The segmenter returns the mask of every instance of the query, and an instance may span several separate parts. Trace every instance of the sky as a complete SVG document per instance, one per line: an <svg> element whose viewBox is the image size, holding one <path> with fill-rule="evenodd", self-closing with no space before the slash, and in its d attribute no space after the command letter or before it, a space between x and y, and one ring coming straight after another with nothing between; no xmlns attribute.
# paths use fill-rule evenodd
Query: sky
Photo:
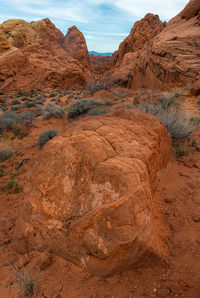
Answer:
<svg viewBox="0 0 200 298"><path fill-rule="evenodd" d="M138 20L142 18L148 13L159 14L161 21L168 21L183 9L185 5L190 1L186 0L108 0L27 0L0 0L0 23L8 19L22 19L28 22L35 21L45 18L48 18L66 35L68 28L74 25L84 34L89 51L93 50L101 53L110 52L117 50L120 43L129 33L134 23Z"/></svg>

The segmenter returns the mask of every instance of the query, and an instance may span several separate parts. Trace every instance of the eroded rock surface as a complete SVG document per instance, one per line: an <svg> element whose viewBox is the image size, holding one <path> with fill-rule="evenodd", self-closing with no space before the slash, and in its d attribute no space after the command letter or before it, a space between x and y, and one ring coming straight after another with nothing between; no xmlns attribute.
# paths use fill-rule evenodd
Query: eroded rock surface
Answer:
<svg viewBox="0 0 200 298"><path fill-rule="evenodd" d="M85 39L84 35L78 30L76 26L73 26L69 28L67 33L64 39L64 48L70 56L71 56L76 59L85 66L89 67L90 65L89 55Z"/></svg>
<svg viewBox="0 0 200 298"><path fill-rule="evenodd" d="M87 51L87 47L82 33L77 29L70 29L66 37L53 25L49 19L45 19L40 21L28 23L22 20L8 20L0 25L0 86L1 90L12 91L22 90L29 91L34 89L51 88L81 88L90 80L91 74L89 67L89 55Z"/></svg>
<svg viewBox="0 0 200 298"><path fill-rule="evenodd" d="M89 117L72 123L66 126L65 136L59 136L50 141L41 151L37 159L32 162L24 189L26 196L22 205L15 232L15 248L19 253L24 253L28 250L48 251L76 264L93 274L107 276L139 265L141 266L162 256L162 245L159 239L157 228L155 224L152 203L152 196L162 171L168 163L170 154L170 136L159 120L153 116L137 111L130 111L121 109L105 116Z"/></svg>
<svg viewBox="0 0 200 298"><path fill-rule="evenodd" d="M134 52L139 50L143 48L145 44L151 40L151 39L157 35L164 29L164 25L162 21L160 20L158 15L154 15L149 13L141 20L136 22L131 30L130 34L126 37L126 38L120 45L118 51L116 51L114 55L116 64L119 65L119 64L123 59L124 55L129 52Z"/></svg>
<svg viewBox="0 0 200 298"><path fill-rule="evenodd" d="M186 85L199 79L199 67L200 63L199 48L200 37L199 6L199 0L191 0L184 10L169 22L165 26L164 30L146 43L144 44L142 49L134 52L128 48L120 63L117 63L110 73L114 84L120 84L123 86L128 86L134 89L143 87L153 89L172 87L176 85ZM132 38L131 34L128 38ZM134 26L132 30L134 31Z"/></svg>

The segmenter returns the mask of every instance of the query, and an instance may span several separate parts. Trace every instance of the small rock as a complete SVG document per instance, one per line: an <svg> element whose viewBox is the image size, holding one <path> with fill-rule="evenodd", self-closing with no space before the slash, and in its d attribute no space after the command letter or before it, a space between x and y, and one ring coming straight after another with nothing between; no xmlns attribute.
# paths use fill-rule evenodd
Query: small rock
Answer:
<svg viewBox="0 0 200 298"><path fill-rule="evenodd" d="M166 296L170 295L170 290L166 288L162 288L158 289L156 294L157 294L158 297L168 297Z"/></svg>
<svg viewBox="0 0 200 298"><path fill-rule="evenodd" d="M39 256L38 263L38 267L42 270L46 269L48 267L52 264L52 258L48 255L45 253L41 253Z"/></svg>
<svg viewBox="0 0 200 298"><path fill-rule="evenodd" d="M193 216L193 221L196 222L200 222L200 216L196 215Z"/></svg>
<svg viewBox="0 0 200 298"><path fill-rule="evenodd" d="M167 203L172 203L173 201L173 199L171 198L166 198L165 201Z"/></svg>

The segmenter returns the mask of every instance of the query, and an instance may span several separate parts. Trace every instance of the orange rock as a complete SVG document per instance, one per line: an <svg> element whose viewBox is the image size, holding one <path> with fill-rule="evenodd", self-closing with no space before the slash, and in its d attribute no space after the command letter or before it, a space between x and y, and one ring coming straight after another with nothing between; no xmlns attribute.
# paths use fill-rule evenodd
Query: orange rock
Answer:
<svg viewBox="0 0 200 298"><path fill-rule="evenodd" d="M85 39L83 34L78 30L76 26L73 26L69 28L67 33L64 39L64 45L63 43L64 48L69 55L76 59L82 64L85 66L89 67L90 65L89 55Z"/></svg>
<svg viewBox="0 0 200 298"><path fill-rule="evenodd" d="M93 94L93 98L96 100L104 102L108 101L112 101L116 99L117 96L116 96L112 93L110 91L104 90L100 90L98 91Z"/></svg>
<svg viewBox="0 0 200 298"><path fill-rule="evenodd" d="M125 40L121 47L116 56L117 62L116 67L111 70L110 74L113 84L119 83L122 86L127 86L133 88L147 88L152 89L171 88L175 86L184 86L200 78L199 67L200 59L198 45L200 40L199 21L199 1L195 1L191 0L184 10L169 22L162 31L153 38L152 36L148 43L141 43L141 47L136 48L137 51L133 52L132 44L135 45L134 38L130 44L131 34L128 38L129 43ZM157 28L157 23L153 23L151 24ZM196 8L193 10L194 3ZM134 26L132 30L135 31ZM188 16L194 16L191 18Z"/></svg>
<svg viewBox="0 0 200 298"><path fill-rule="evenodd" d="M122 61L125 54L129 52L134 52L139 50L143 48L145 44L158 34L164 29L164 24L160 20L158 15L154 15L149 13L141 20L136 22L131 30L130 34L128 36L120 45L118 51L115 52L114 55L116 63L118 64Z"/></svg>
<svg viewBox="0 0 200 298"><path fill-rule="evenodd" d="M28 23L22 20L9 20L0 25L0 54L0 86L1 90L12 91L22 90L29 91L34 89L53 88L82 88L91 77L91 73L88 68L89 64L89 56L83 35L78 29L69 31L70 33L66 37L53 25L49 19L45 19L40 21ZM73 42L68 41L76 31ZM64 40L67 51L63 48ZM82 40L85 45L81 44Z"/></svg>
<svg viewBox="0 0 200 298"><path fill-rule="evenodd" d="M152 195L156 187L159 176L168 163L170 154L170 136L159 120L153 116L138 111L122 109L104 116L89 117L66 125L65 135L53 139L45 146L36 160L32 160L24 189L26 196L22 205L19 218L16 224L14 247L18 252L23 244L30 250L48 251L80 266L91 273L102 276L108 276L139 265L141 266L162 256L162 247L154 220L152 204Z"/></svg>
<svg viewBox="0 0 200 298"><path fill-rule="evenodd" d="M45 44L24 47L23 50L17 50L0 58L0 84L1 90L13 91L22 90L28 91L37 89L54 88L82 88L89 79L91 75L90 70L86 69L79 61L73 58L56 42L53 42Z"/></svg>
<svg viewBox="0 0 200 298"><path fill-rule="evenodd" d="M108 70L112 67L114 62L113 57L107 56L102 56L100 55L96 56L92 54L89 55L90 60L91 68L93 72L102 74L103 73Z"/></svg>
<svg viewBox="0 0 200 298"><path fill-rule="evenodd" d="M199 0L191 0L182 11L180 14L183 19L187 19L188 20L198 15L199 15L200 9L200 4Z"/></svg>

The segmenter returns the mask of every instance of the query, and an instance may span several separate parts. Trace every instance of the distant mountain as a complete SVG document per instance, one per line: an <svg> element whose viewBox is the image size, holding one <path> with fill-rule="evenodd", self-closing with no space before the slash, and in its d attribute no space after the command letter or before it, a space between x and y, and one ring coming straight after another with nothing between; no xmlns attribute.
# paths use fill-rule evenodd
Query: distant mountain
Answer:
<svg viewBox="0 0 200 298"><path fill-rule="evenodd" d="M99 56L97 55L104 56L112 56L112 53L100 53L93 51L89 51L89 54L93 54L95 56Z"/></svg>

